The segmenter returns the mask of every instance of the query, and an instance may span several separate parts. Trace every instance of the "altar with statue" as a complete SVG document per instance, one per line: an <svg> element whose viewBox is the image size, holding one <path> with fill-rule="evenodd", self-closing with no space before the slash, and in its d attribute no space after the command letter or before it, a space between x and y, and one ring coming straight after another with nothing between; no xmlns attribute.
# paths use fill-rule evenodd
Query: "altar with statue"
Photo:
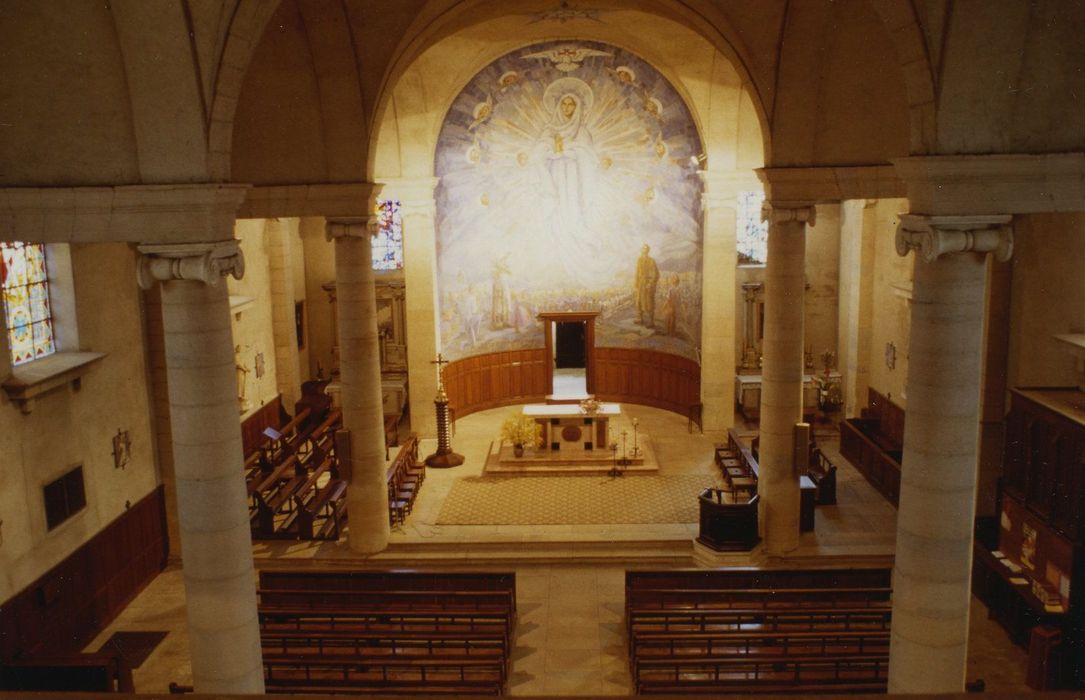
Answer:
<svg viewBox="0 0 1085 700"><path fill-rule="evenodd" d="M604 474L615 476L631 473L657 473L658 466L649 436L640 429L639 421L624 414L620 404L598 402L591 399L579 403L529 404L515 409L519 415L512 417L534 422L534 444L524 444L521 451L507 439L498 438L491 446L485 469L486 473L517 474Z"/></svg>

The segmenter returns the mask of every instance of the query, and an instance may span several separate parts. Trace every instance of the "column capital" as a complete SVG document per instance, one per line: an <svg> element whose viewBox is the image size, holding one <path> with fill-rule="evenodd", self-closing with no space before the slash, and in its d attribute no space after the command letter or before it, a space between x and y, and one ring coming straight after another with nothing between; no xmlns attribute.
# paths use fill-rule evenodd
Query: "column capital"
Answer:
<svg viewBox="0 0 1085 700"><path fill-rule="evenodd" d="M816 225L816 209L813 202L781 202L777 203L766 200L762 205L761 220L774 224L779 224L793 222L803 223L812 226Z"/></svg>
<svg viewBox="0 0 1085 700"><path fill-rule="evenodd" d="M364 217L336 217L326 219L325 228L326 240L331 241L348 237L359 238L375 236L379 229L379 218L375 216L368 216Z"/></svg>
<svg viewBox="0 0 1085 700"><path fill-rule="evenodd" d="M211 286L217 286L221 278L228 274L239 280L244 276L244 259L239 240L196 243L162 244L145 244L137 246L140 256L137 268L137 280L142 289L151 289L155 282L164 282L174 280L185 280L200 281Z"/></svg>
<svg viewBox="0 0 1085 700"><path fill-rule="evenodd" d="M381 183L384 187L383 191L385 199L395 199L399 201L402 215L407 216L419 214L436 217L436 204L434 194L440 179L435 177L407 177L382 180Z"/></svg>
<svg viewBox="0 0 1085 700"><path fill-rule="evenodd" d="M895 241L897 253L903 257L911 250L915 250L927 262L933 262L943 255L962 252L993 253L1000 262L1008 261L1013 252L1012 217L1008 215L966 216L932 216L912 214L902 214L897 228Z"/></svg>

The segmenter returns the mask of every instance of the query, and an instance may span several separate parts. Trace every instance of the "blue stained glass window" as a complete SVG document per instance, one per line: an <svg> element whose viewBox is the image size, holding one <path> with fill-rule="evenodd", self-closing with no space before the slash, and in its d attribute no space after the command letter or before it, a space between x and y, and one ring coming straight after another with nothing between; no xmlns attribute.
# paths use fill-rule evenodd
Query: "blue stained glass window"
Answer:
<svg viewBox="0 0 1085 700"><path fill-rule="evenodd" d="M748 191L739 194L737 218L737 251L739 264L765 264L767 256L768 223L761 221L761 209L764 198L764 193L755 191Z"/></svg>
<svg viewBox="0 0 1085 700"><path fill-rule="evenodd" d="M402 224L400 212L400 202L396 200L380 200L377 206L377 215L379 219L379 228L372 242L372 266L374 270L398 270L403 268L403 251Z"/></svg>
<svg viewBox="0 0 1085 700"><path fill-rule="evenodd" d="M54 353L55 349L44 245L18 242L0 242L0 288L3 296L4 320L12 362L16 366Z"/></svg>

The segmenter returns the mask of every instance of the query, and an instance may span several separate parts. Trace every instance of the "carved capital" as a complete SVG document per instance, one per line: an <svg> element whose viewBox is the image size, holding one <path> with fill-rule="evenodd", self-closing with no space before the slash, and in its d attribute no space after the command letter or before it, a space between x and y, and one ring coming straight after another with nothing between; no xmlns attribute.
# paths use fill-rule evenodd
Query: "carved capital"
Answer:
<svg viewBox="0 0 1085 700"><path fill-rule="evenodd" d="M185 280L200 281L215 287L223 276L229 274L240 280L244 274L244 257L237 240L203 243L163 244L145 244L137 247L141 254L137 268L138 283L142 289L150 289L155 283L173 280Z"/></svg>
<svg viewBox="0 0 1085 700"><path fill-rule="evenodd" d="M964 252L993 253L1001 263L1009 260L1013 251L1012 217L1008 215L982 216L934 216L903 214L898 225L895 239L897 254L904 256L913 249L927 262L933 262L943 255Z"/></svg>
<svg viewBox="0 0 1085 700"><path fill-rule="evenodd" d="M797 222L812 226L816 225L816 207L811 203L787 203L773 204L767 200L762 204L761 220L774 224Z"/></svg>
<svg viewBox="0 0 1085 700"><path fill-rule="evenodd" d="M368 217L339 217L327 219L325 228L326 238L329 241L350 237L358 238L375 236L379 229L379 218L375 216Z"/></svg>

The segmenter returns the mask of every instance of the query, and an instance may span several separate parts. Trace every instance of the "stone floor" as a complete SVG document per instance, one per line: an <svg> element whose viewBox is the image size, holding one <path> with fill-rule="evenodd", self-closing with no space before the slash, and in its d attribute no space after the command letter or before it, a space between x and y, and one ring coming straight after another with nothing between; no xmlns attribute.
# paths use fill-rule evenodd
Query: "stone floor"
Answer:
<svg viewBox="0 0 1085 700"><path fill-rule="evenodd" d="M446 471L430 470L415 509L405 526L394 531L388 552L360 563L370 566L414 564L438 568L469 566L516 572L519 615L508 692L513 695L632 695L622 621L624 572L627 566L695 566L691 541L696 533L696 523L573 525L437 525L440 508L456 479L480 475L485 455L502 422L515 408L502 408L459 419L453 446L467 458L463 466ZM839 506L817 508L815 533L803 534L800 548L789 560L798 565L829 557L840 561L883 560L892 553L896 512L838 455L831 425L818 428L819 443L840 468L838 483ZM116 630L165 630L171 632L135 674L137 692L165 692L169 682L191 683L185 627L183 580L179 566L170 566L87 649L96 649ZM1029 694L1024 683L1026 656L987 615L981 603L973 602L968 679L984 678L990 693ZM686 420L668 412L642 407L627 407L627 418L637 417L659 455L661 474L692 474L712 472L712 445L720 436L688 434ZM355 559L341 543L257 543L253 549L259 566L284 559Z"/></svg>

